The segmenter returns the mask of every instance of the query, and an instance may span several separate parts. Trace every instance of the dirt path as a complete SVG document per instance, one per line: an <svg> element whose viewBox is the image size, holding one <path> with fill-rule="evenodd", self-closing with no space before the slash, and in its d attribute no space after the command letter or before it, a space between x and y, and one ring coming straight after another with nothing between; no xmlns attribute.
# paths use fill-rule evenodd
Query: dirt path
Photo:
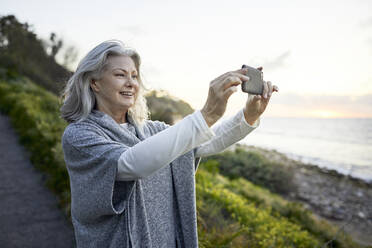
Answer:
<svg viewBox="0 0 372 248"><path fill-rule="evenodd" d="M50 247L56 248L61 247L74 247L74 240L73 229L61 211L57 206L57 198L44 184L42 173L36 170L30 162L28 158L28 154L23 147L19 144L17 136L11 126L10 119L6 116L0 113L0 247L5 248Z"/></svg>

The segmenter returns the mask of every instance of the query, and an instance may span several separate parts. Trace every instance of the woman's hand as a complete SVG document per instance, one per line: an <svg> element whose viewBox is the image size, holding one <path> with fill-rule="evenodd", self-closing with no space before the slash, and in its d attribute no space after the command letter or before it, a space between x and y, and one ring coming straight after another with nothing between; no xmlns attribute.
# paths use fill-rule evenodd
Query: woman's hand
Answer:
<svg viewBox="0 0 372 248"><path fill-rule="evenodd" d="M244 109L244 113L246 121L251 125L255 124L254 123L260 116L265 110L268 104L272 94L274 91L278 92L279 88L275 85L274 85L269 81L264 81L264 90L262 95L256 95L248 94L248 98ZM262 67L259 67L258 70L262 71Z"/></svg>
<svg viewBox="0 0 372 248"><path fill-rule="evenodd" d="M235 71L231 71L221 75L212 81L210 83L208 97L204 107L202 108L201 112L209 127L211 126L221 118L225 112L227 103L229 98L232 94L238 90L238 86L245 81L249 81L249 77L244 75L248 72L244 68Z"/></svg>

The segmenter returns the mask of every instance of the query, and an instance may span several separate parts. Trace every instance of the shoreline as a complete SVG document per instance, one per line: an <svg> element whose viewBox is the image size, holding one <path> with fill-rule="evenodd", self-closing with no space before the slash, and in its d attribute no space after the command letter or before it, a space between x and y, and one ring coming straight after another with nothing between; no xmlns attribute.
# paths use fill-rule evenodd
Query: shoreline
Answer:
<svg viewBox="0 0 372 248"><path fill-rule="evenodd" d="M350 164L343 164L337 163L323 159L308 156L300 155L294 153L283 151L278 150L274 148L257 146L243 143L238 143L239 146L245 147L255 147L258 151L260 150L272 153L276 153L286 156L285 160L292 160L301 165L312 166L322 170L327 173L334 173L340 175L346 176L353 180L364 182L368 184L372 185L372 175L368 178L359 177L355 175L356 170L354 168L358 168L365 167L360 165ZM347 166L350 166L351 168L346 169Z"/></svg>
<svg viewBox="0 0 372 248"><path fill-rule="evenodd" d="M325 220L341 228L352 237L354 241L362 245L372 245L372 183L356 177L342 174L335 170L317 166L318 165L305 163L290 158L285 154L277 151L239 143L231 147L232 151L237 147L256 152L260 154L270 161L282 163L284 168L293 171L293 177L292 181L295 186L291 192L287 195L280 195L285 199L291 201L300 202L317 217Z"/></svg>
<svg viewBox="0 0 372 248"><path fill-rule="evenodd" d="M268 159L272 161L280 162L285 163L291 167L300 167L311 168L317 170L321 173L331 174L337 177L342 178L347 178L352 181L356 182L356 183L372 187L372 179L366 180L362 178L354 176L350 174L346 174L339 171L330 167L322 167L314 163L310 163L304 162L297 158L292 155L287 154L283 152L277 151L276 149L264 148L257 146L249 145L238 143L236 146L244 148L248 150L254 151L259 153ZM234 145L230 149L235 150Z"/></svg>
<svg viewBox="0 0 372 248"><path fill-rule="evenodd" d="M334 173L335 175L339 175L347 177L352 180L359 181L362 183L366 183L367 184L372 185L372 178L365 179L361 177L355 176L351 173L350 173L353 169L354 167L360 167L357 165L349 165L353 168L349 169L349 173L344 173L343 170L335 168L336 166L337 168L337 164L334 163L329 161L321 160L321 164L323 164L323 166L318 163L314 162L306 162L303 160L308 159L312 160L311 159L306 157L300 156L293 154L288 154L284 152L279 152L282 153L289 158L296 161L300 162L301 164L305 164L306 166L315 167L321 170L326 173ZM328 167L327 168L327 163L333 165ZM272 149L268 149L266 150L270 150ZM275 149L272 151L276 151Z"/></svg>

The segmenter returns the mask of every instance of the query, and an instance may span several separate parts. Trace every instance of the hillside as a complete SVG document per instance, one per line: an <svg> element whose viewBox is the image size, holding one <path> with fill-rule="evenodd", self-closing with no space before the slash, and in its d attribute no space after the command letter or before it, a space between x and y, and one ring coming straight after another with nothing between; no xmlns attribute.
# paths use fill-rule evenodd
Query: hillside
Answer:
<svg viewBox="0 0 372 248"><path fill-rule="evenodd" d="M62 45L62 40L55 40L55 35L52 33L49 41L44 41L38 38L36 34L32 30L32 26L27 23L20 23L15 16L11 15L0 17L0 78L15 78L19 75L23 75L33 80L46 89L58 95L61 91L67 78L72 74L72 73L56 62L55 57Z"/></svg>

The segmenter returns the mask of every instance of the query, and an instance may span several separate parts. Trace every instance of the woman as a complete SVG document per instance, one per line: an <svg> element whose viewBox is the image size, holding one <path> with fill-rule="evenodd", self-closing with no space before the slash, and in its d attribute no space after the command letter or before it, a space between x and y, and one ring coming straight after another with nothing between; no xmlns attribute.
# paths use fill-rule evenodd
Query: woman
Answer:
<svg viewBox="0 0 372 248"><path fill-rule="evenodd" d="M62 146L71 184L71 215L78 247L198 247L197 232L194 177L201 157L220 152L243 138L259 125L259 118L265 109L272 93L279 90L269 82L265 82L265 90L262 96L249 96L246 105L233 117L215 126L211 127L225 112L227 101L241 83L249 80L244 69L226 73L211 81L207 100L204 107L187 116L172 127L160 121L148 121L148 111L144 95L145 89L140 76L140 57L136 51L115 40L101 43L87 54L79 64L76 71L67 83L63 96L64 102L61 108L61 116L69 122L62 136Z"/></svg>

